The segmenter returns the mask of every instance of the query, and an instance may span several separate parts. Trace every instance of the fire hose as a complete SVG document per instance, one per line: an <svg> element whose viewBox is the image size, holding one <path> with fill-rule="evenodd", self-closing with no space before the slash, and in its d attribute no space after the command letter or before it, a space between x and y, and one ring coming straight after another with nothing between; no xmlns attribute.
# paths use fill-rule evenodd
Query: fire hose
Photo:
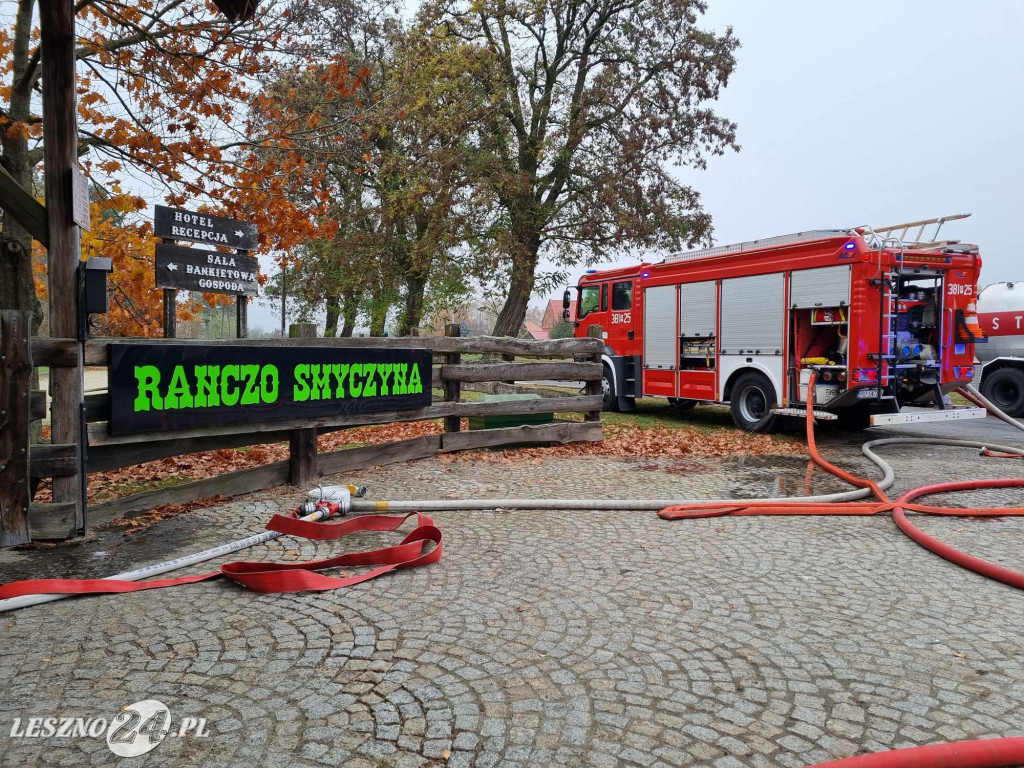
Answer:
<svg viewBox="0 0 1024 768"><path fill-rule="evenodd" d="M274 515L265 532L194 554L101 579L33 579L0 586L0 612L83 594L131 592L198 582L222 576L258 592L321 591L351 586L395 570L437 562L442 556L442 533L423 511L496 509L599 510L658 510L663 519L692 519L725 515L875 515L889 510L900 529L925 548L969 570L1024 590L1024 574L959 551L918 529L906 515L907 510L925 514L978 517L983 516L1024 515L1024 508L953 508L917 504L914 499L931 494L988 488L1024 487L1024 478L951 482L915 488L892 500L884 493L896 480L891 466L874 451L883 446L920 445L980 448L985 455L1007 458L1024 458L1024 448L963 440L919 438L888 438L866 442L861 453L883 471L883 479L876 481L850 474L820 456L815 439L813 408L814 376L809 383L806 421L808 448L814 463L858 489L839 493L746 501L716 500L681 502L674 500L635 500L495 499L429 501L365 501L351 498L345 489L339 502L309 502L287 515ZM231 562L210 573L147 582L142 580L289 535L321 540L337 539L359 531L394 531L415 514L418 526L396 546L299 563ZM821 763L813 768L992 768L1024 764L1024 738L1007 738L920 747ZM1007 416L971 386L961 390L967 399L1021 430L1024 426ZM330 518L352 512L378 512L386 510L410 512L404 516L364 514L338 524L327 524ZM317 572L331 568L376 566L356 576L330 577ZM874 495L875 501L860 501Z"/></svg>
<svg viewBox="0 0 1024 768"><path fill-rule="evenodd" d="M897 522L913 539L945 558L1006 577L1016 586L1020 575L963 554L956 560L949 548L916 529L906 518L903 509L936 514L1012 515L1024 513L1019 509L960 510L911 504L907 497L889 503L884 493L896 480L892 466L874 451L878 448L907 445L970 447L1001 457L1024 458L1024 449L1014 446L944 438L887 438L866 442L861 453L883 472L878 482L858 478L825 461L817 451L813 427L813 405L809 404L807 422L809 448L814 462L859 488L837 493L746 501L732 499L681 501L677 499L618 500L596 499L533 499L511 498L488 499L375 501L351 498L346 490L341 504L299 508L290 516L295 519L300 511L307 516L289 521L279 514L271 520L267 531L194 554L100 579L86 580L54 579L30 580L0 586L0 612L58 600L75 594L128 591L156 587L151 581L131 588L111 586L111 582L135 582L219 557L293 533L300 522L316 524L347 513L416 512L503 509L530 510L596 510L657 511L665 519L695 518L725 515L777 514L798 515L869 515L892 509ZM1020 428L1024 428L969 387L964 395ZM239 577L232 562L204 578L223 575L244 585L248 577ZM379 528L328 525L335 539L358 530L383 530ZM436 556L430 562L440 558L440 533L423 514L420 527L429 526L433 531L428 537L436 537ZM183 577L191 581L163 580L159 587L203 580L194 577ZM88 581L91 589L70 588L79 581ZM915 497L940 490L919 489ZM873 495L880 501L853 502ZM301 535L310 535L314 529L305 526ZM289 569L297 565L310 568L312 564L286 564ZM1019 480L997 481L1018 486ZM242 570L265 566L245 564ZM809 398L813 400L813 388L809 387ZM408 516L389 520L404 521ZM365 520L366 515L353 521Z"/></svg>

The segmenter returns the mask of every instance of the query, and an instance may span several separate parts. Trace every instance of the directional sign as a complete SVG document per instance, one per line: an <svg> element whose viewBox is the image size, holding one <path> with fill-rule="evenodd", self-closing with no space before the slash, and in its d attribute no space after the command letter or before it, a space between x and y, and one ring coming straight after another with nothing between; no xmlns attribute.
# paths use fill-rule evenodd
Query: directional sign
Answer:
<svg viewBox="0 0 1024 768"><path fill-rule="evenodd" d="M241 254L225 253L158 243L156 247L156 287L235 295L257 295L258 261L255 257Z"/></svg>
<svg viewBox="0 0 1024 768"><path fill-rule="evenodd" d="M158 237L197 242L209 245L223 245L242 250L254 250L257 244L258 232L254 224L227 218L191 212L157 205L154 214L154 232Z"/></svg>

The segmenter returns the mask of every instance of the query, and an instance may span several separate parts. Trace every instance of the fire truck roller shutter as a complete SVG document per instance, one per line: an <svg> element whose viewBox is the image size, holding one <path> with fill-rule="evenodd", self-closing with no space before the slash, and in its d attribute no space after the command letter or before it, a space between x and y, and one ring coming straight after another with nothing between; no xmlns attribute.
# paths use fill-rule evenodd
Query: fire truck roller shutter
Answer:
<svg viewBox="0 0 1024 768"><path fill-rule="evenodd" d="M690 338L707 338L713 336L716 331L717 289L716 281L705 281L701 282L681 284L679 288L679 335Z"/></svg>
<svg viewBox="0 0 1024 768"><path fill-rule="evenodd" d="M775 389L775 404L782 404L784 329L786 313L785 298L785 278L783 273L768 274L726 279L722 280L719 337L720 400L728 400L732 385L747 368L762 371Z"/></svg>
<svg viewBox="0 0 1024 768"><path fill-rule="evenodd" d="M677 367L676 354L677 343L676 330L676 299L677 287L673 285L646 288L644 300L644 339L643 362L645 368L650 369L673 370Z"/></svg>
<svg viewBox="0 0 1024 768"><path fill-rule="evenodd" d="M808 309L818 307L836 307L849 305L850 297L851 266L847 264L828 267L795 271L791 274L791 307L799 309Z"/></svg>

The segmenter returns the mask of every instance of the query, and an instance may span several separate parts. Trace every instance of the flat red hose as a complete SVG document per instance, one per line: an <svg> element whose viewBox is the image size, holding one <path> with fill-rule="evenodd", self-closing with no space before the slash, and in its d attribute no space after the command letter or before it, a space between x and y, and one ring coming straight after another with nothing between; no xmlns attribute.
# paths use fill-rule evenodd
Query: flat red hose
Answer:
<svg viewBox="0 0 1024 768"><path fill-rule="evenodd" d="M891 510L895 521L901 530L922 546L961 567L1024 590L1024 574L962 552L925 533L911 523L906 514L906 510L935 515L975 517L983 516L1024 515L1024 508L967 509L913 504L914 499L935 493L992 488L1024 487L1024 478L1013 478L942 483L911 489L892 502L876 482L852 475L824 459L818 451L814 435L813 398L815 378L812 374L809 384L806 421L808 448L812 461L834 475L855 486L870 488L878 501L834 503L745 501L734 505L724 505L720 502L696 503L670 507L658 512L663 519L692 519L729 515L872 515ZM1005 768L1024 764L1024 738L1018 737L933 745L864 755L820 763L809 768ZM972 397L968 399L982 405Z"/></svg>
<svg viewBox="0 0 1024 768"><path fill-rule="evenodd" d="M938 493L989 488L1024 487L1024 478L1011 479L979 480L952 482L931 485L913 489L901 495L893 509L893 518L901 530L923 547L956 564L987 577L997 580L1020 589L1024 589L1024 574L960 551L924 532L913 524L907 516L903 505L921 496ZM974 510L963 510L969 517Z"/></svg>
<svg viewBox="0 0 1024 768"><path fill-rule="evenodd" d="M916 747L858 756L819 763L808 768L1005 768L1024 764L1024 737L1016 737L960 742Z"/></svg>
<svg viewBox="0 0 1024 768"><path fill-rule="evenodd" d="M902 531L927 549L964 568L1024 590L1024 574L964 553L926 534L911 523L906 514L908 510L924 514L971 517L1024 516L1024 508L971 508L943 507L910 503L920 496L949 491L988 488L1024 487L1024 479L1014 478L946 483L917 488L905 493L893 502L875 481L856 476L833 464L820 455L815 439L813 409L813 391L816 377L812 374L808 387L806 431L809 454L813 462L832 474L855 486L870 488L878 501L830 503L798 501L786 502L754 500L726 505L719 502L698 502L665 508L658 513L661 518L670 520L707 518L721 516L776 515L873 515L892 510L895 521Z"/></svg>

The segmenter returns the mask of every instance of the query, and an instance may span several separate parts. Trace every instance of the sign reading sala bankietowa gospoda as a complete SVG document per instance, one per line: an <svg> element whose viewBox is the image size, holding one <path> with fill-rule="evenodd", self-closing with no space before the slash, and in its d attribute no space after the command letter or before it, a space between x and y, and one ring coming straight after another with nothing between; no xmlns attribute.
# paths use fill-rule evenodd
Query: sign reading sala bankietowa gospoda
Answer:
<svg viewBox="0 0 1024 768"><path fill-rule="evenodd" d="M194 247L184 247L158 242L155 253L155 287L236 295L258 295L258 258L244 254L216 252Z"/></svg>
<svg viewBox="0 0 1024 768"><path fill-rule="evenodd" d="M203 214L157 205L154 210L154 232L157 237L178 240L185 240L210 245L227 246L231 248L249 251L256 249L258 238L257 227L251 223L207 214Z"/></svg>
<svg viewBox="0 0 1024 768"><path fill-rule="evenodd" d="M430 405L432 352L425 349L358 349L325 347L167 344L109 344L108 377L110 395L109 432L113 435L301 419L420 408Z"/></svg>

